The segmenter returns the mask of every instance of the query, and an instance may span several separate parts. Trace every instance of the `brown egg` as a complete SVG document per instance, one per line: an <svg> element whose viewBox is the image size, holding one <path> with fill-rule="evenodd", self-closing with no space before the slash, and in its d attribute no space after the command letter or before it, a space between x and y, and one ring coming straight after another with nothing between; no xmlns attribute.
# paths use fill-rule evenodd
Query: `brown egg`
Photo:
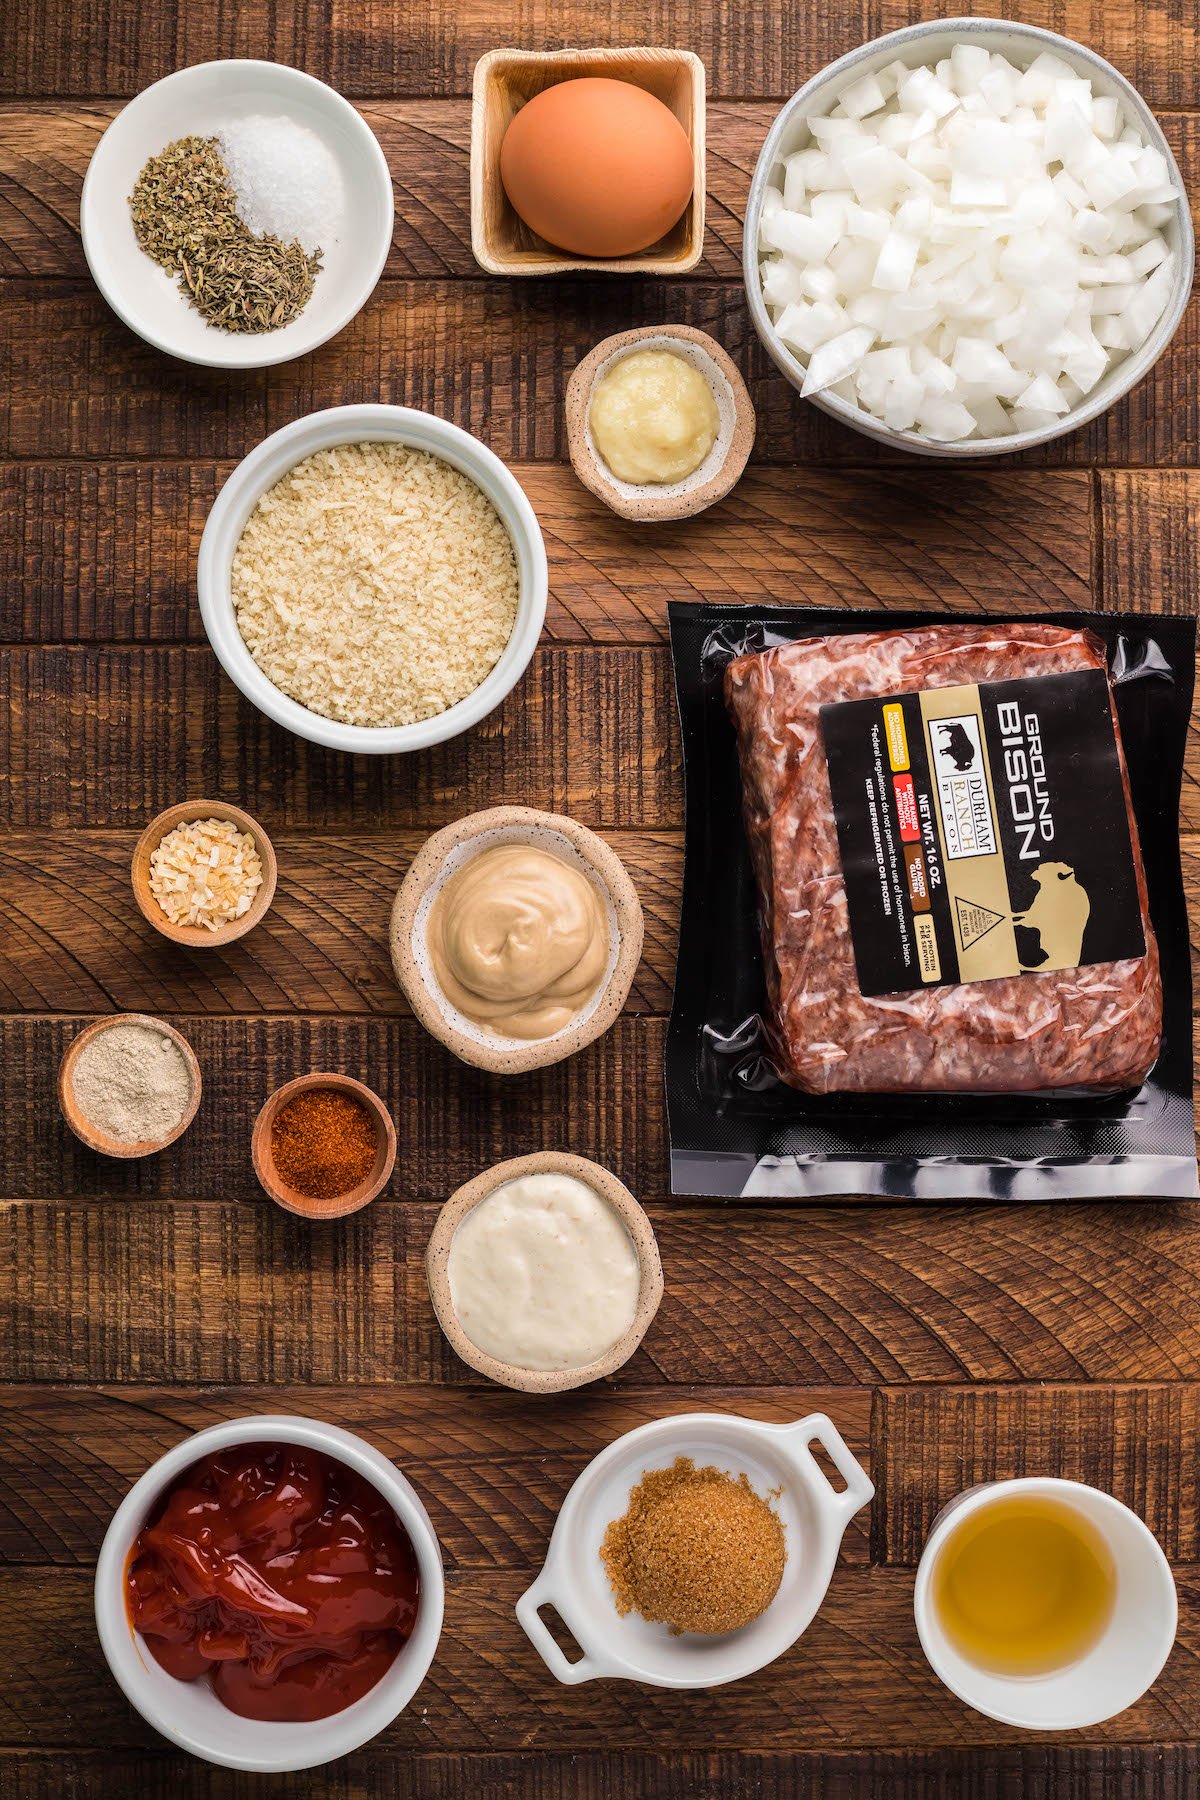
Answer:
<svg viewBox="0 0 1200 1800"><path fill-rule="evenodd" d="M633 254L653 244L673 226L686 208L693 186L692 153L687 134L670 110L657 98L631 83L604 78L581 78L561 82L542 91L523 106L509 126L500 149L500 172L509 200L526 225L552 245L582 256L607 259Z"/></svg>

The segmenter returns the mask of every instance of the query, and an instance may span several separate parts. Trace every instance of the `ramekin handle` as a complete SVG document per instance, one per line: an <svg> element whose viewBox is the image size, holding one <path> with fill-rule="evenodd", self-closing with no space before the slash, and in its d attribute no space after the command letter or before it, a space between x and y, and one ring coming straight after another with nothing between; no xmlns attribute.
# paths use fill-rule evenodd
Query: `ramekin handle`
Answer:
<svg viewBox="0 0 1200 1800"><path fill-rule="evenodd" d="M806 1459L828 1493L828 1502L841 1516L844 1527L851 1517L873 1498L876 1489L871 1479L827 1415L815 1412L788 1428L788 1435L793 1436L806 1448ZM834 1490L807 1446L815 1440L821 1444L846 1483L844 1492Z"/></svg>
<svg viewBox="0 0 1200 1800"><path fill-rule="evenodd" d="M519 1622L551 1673L563 1684L574 1685L615 1672L590 1655L561 1601L550 1562L517 1601L515 1610ZM574 1662L568 1660L541 1617L539 1609L546 1605L553 1606L584 1651L583 1656Z"/></svg>

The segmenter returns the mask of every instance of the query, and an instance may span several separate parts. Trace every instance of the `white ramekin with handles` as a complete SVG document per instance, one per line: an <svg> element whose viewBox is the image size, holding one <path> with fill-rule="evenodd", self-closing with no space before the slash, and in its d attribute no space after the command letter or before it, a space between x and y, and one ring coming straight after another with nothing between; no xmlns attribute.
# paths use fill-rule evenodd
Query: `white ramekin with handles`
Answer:
<svg viewBox="0 0 1200 1800"><path fill-rule="evenodd" d="M711 1687L745 1677L781 1656L805 1631L826 1595L847 1523L873 1497L874 1486L828 1417L816 1413L792 1424L766 1424L736 1415L697 1413L661 1419L624 1435L594 1459L574 1483L560 1511L542 1572L517 1603L517 1618L552 1673L566 1685L609 1676L675 1689ZM748 1479L759 1495L770 1497L785 1528L787 1558L779 1591L763 1615L745 1627L724 1635L672 1634L666 1624L651 1624L635 1612L619 1615L599 1550L609 1523L624 1516L631 1492L646 1471L669 1468L680 1455ZM569 1661L547 1628L538 1609L553 1606L583 1652L581 1659ZM808 1447L815 1441L825 1449L847 1486L834 1489Z"/></svg>
<svg viewBox="0 0 1200 1800"><path fill-rule="evenodd" d="M364 754L393 754L420 750L462 734L492 712L516 685L531 659L544 624L548 587L545 543L534 511L522 487L503 461L477 438L453 424L427 412L383 403L330 408L298 419L264 439L231 473L215 500L203 532L198 557L197 582L200 611L209 641L228 677L259 710L300 737L335 750ZM321 450L358 442L393 442L438 456L473 480L492 503L509 533L517 563L518 591L516 619L507 645L481 684L443 712L408 725L364 727L329 718L302 705L273 683L254 660L238 628L231 585L232 560L247 520L261 497L301 460Z"/></svg>
<svg viewBox="0 0 1200 1800"><path fill-rule="evenodd" d="M1168 140L1147 102L1120 72L1091 49L1051 31L1004 18L964 17L926 20L867 42L815 74L781 109L760 152L751 182L743 238L743 271L749 309L756 332L772 360L793 386L800 390L805 369L776 335L761 287L759 233L764 194L783 158L810 142L807 120L827 115L847 86L898 59L910 66L929 65L946 56L957 42L979 45L1026 68L1039 53L1048 52L1066 62L1100 94L1116 96L1126 116L1165 160L1171 179L1185 197L1176 203L1164 234L1177 259L1172 297L1145 344L1111 369L1081 403L1050 426L996 438L937 442L912 431L896 432L875 416L828 391L809 396L811 403L843 423L879 442L931 457L957 459L1017 453L1072 432L1111 407L1143 379L1165 351L1182 318L1192 286L1196 242L1184 184Z"/></svg>
<svg viewBox="0 0 1200 1800"><path fill-rule="evenodd" d="M379 1733L407 1706L429 1669L441 1634L445 1583L438 1540L424 1506L409 1482L385 1456L354 1434L316 1420L280 1415L250 1415L230 1420L192 1435L157 1460L134 1485L114 1515L101 1548L94 1584L97 1630L108 1665L132 1706L160 1733L191 1754L218 1765L251 1772L276 1773L314 1768L355 1750ZM347 1465L376 1488L392 1508L411 1541L418 1564L419 1594L415 1630L383 1677L361 1700L327 1719L308 1723L275 1723L244 1719L221 1704L206 1681L182 1682L169 1675L152 1657L128 1617L125 1584L130 1552L156 1501L173 1481L202 1456L238 1445L265 1442L296 1444L321 1452Z"/></svg>
<svg viewBox="0 0 1200 1800"><path fill-rule="evenodd" d="M974 1709L1001 1722L1027 1730L1060 1731L1092 1727L1132 1706L1158 1677L1170 1653L1177 1630L1177 1598L1173 1576L1161 1547L1142 1520L1114 1497L1084 1484L1058 1478L1029 1477L984 1484L957 1496L936 1518L923 1550L916 1579L914 1609L920 1642L931 1667L948 1688ZM946 1636L932 1604L931 1591L936 1567L958 1527L969 1517L997 1501L1022 1495L1051 1499L1077 1511L1105 1539L1116 1573L1115 1605L1105 1632L1086 1654L1064 1668L1042 1676L1005 1676L966 1659Z"/></svg>

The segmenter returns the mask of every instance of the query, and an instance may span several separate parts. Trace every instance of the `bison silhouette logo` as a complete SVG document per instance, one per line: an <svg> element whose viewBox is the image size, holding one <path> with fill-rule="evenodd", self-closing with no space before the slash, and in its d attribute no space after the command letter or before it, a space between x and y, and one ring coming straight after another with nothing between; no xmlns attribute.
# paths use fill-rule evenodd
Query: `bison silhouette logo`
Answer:
<svg viewBox="0 0 1200 1800"><path fill-rule="evenodd" d="M962 724L957 721L947 723L938 723L935 728L943 734L943 750L950 757L959 773L964 773L972 767L976 758L976 746Z"/></svg>
<svg viewBox="0 0 1200 1800"><path fill-rule="evenodd" d="M1034 936L1041 953L1035 961L1023 954L1018 940L1018 952L1022 970L1035 972L1040 969L1068 969L1080 965L1083 940L1091 909L1088 893L1078 881L1073 868L1062 862L1046 862L1038 865L1030 874L1038 891L1031 905L1023 912L1013 914L1014 927Z"/></svg>

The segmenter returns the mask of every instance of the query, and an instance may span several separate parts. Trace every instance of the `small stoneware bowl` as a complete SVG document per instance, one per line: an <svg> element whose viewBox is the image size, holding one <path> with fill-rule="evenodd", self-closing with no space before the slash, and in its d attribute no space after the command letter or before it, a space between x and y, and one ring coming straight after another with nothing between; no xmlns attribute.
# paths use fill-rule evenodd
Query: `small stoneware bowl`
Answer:
<svg viewBox="0 0 1200 1800"><path fill-rule="evenodd" d="M693 327L675 324L622 332L603 341L577 365L567 386L566 413L569 455L579 481L621 516L646 522L693 516L723 498L740 478L754 442L756 421L753 405L739 370L716 340ZM596 385L616 362L635 351L667 349L698 368L716 399L719 419L718 436L707 458L690 476L667 484L632 484L616 476L605 463L594 442L590 424L590 404Z"/></svg>
<svg viewBox="0 0 1200 1800"><path fill-rule="evenodd" d="M218 948L240 939L262 920L272 903L277 883L277 861L273 845L262 827L246 811L219 801L198 800L180 803L161 812L145 828L134 849L131 872L134 895L142 915L168 940L190 949ZM252 837L262 864L262 882L249 909L244 915L213 930L200 926L172 925L150 889L150 859L164 837L181 824L213 818L228 821Z"/></svg>
<svg viewBox="0 0 1200 1800"><path fill-rule="evenodd" d="M76 1136L90 1148L109 1157L133 1159L155 1154L181 1137L194 1119L201 1100L202 1080L199 1064L189 1043L177 1029L161 1019L138 1013L121 1013L102 1018L85 1027L69 1044L61 1060L58 1075L58 1100L64 1119ZM88 1043L107 1030L118 1025L139 1025L151 1028L170 1039L180 1051L191 1075L192 1094L189 1106L178 1126L164 1137L130 1143L111 1137L97 1129L81 1110L75 1098L73 1086L73 1073L79 1054Z"/></svg>
<svg viewBox="0 0 1200 1800"><path fill-rule="evenodd" d="M412 863L396 896L391 918L390 947L397 980L421 1023L463 1061L496 1073L513 1074L556 1063L586 1046L610 1028L623 1007L641 955L644 923L636 890L618 857L596 834L567 817L522 807L504 806L471 815L430 836ZM426 930L431 906L444 880L482 850L509 843L529 843L554 854L583 872L604 893L609 917L610 947L607 971L595 996L566 1027L549 1037L534 1041L499 1036L467 1019L440 991L427 949Z"/></svg>
<svg viewBox="0 0 1200 1800"><path fill-rule="evenodd" d="M314 1072L289 1081L273 1093L259 1112L252 1133L252 1160L256 1176L268 1196L286 1211L311 1220L327 1220L342 1217L366 1206L379 1195L391 1176L398 1150L394 1122L384 1102L369 1087L348 1076L330 1072ZM302 1194L285 1182L277 1169L271 1151L271 1129L280 1108L304 1092L330 1089L360 1101L369 1111L376 1127L377 1149L374 1165L365 1180L343 1194L323 1199Z"/></svg>
<svg viewBox="0 0 1200 1800"><path fill-rule="evenodd" d="M564 1392L610 1375L625 1364L639 1346L658 1309L663 1294L663 1276L656 1239L649 1218L629 1190L613 1174L587 1159L565 1153L541 1152L499 1163L459 1188L442 1206L426 1249L425 1267L430 1294L440 1326L457 1355L472 1368L505 1387L538 1394ZM596 1191L620 1217L634 1242L641 1276L634 1322L604 1356L582 1366L557 1370L533 1370L501 1361L475 1345L465 1333L454 1310L448 1275L449 1250L455 1233L465 1216L503 1184L525 1176L555 1172L573 1177Z"/></svg>
<svg viewBox="0 0 1200 1800"><path fill-rule="evenodd" d="M125 106L105 132L93 154L83 186L80 211L83 247L92 276L105 299L126 325L153 346L187 362L218 368L258 368L301 357L334 336L358 313L377 284L391 244L394 209L391 176L380 145L360 113L330 87L302 71L265 60L230 59L181 68L150 86ZM260 333L228 332L210 324L187 299L176 277L153 261L138 245L128 202L144 164L181 136L211 137L227 126L254 116L285 118L311 131L331 154L341 178L345 206L339 230L322 247L323 263L307 306L288 326Z"/></svg>
<svg viewBox="0 0 1200 1800"><path fill-rule="evenodd" d="M506 277L541 276L592 271L669 276L694 270L702 255L705 213L705 70L701 59L692 52L663 46L608 47L547 51L500 48L484 54L474 68L471 130L471 215L473 255L487 273ZM670 109L688 135L693 157L693 191L682 217L660 241L640 252L616 259L588 259L552 246L527 227L507 198L500 172L500 150L505 132L518 110L544 89L570 79L597 77L625 81L646 90Z"/></svg>
<svg viewBox="0 0 1200 1800"><path fill-rule="evenodd" d="M575 1482L561 1508L542 1572L517 1603L517 1618L552 1673L563 1683L576 1684L600 1677L615 1677L667 1688L708 1688L748 1676L788 1650L807 1628L826 1595L848 1521L873 1497L874 1486L828 1417L815 1413L793 1424L766 1424L736 1415L698 1413L661 1419L624 1435L594 1459ZM770 1498L783 1525L787 1555L779 1591L760 1617L738 1630L721 1635L672 1634L667 1624L651 1623L635 1612L620 1616L599 1551L609 1524L625 1515L631 1493L647 1471L669 1469L681 1455L736 1477L744 1474L760 1497ZM584 1654L573 1662L563 1653L539 1614L544 1606L554 1607ZM831 1485L808 1446L819 1441L847 1485L839 1491Z"/></svg>
<svg viewBox="0 0 1200 1800"><path fill-rule="evenodd" d="M192 1755L221 1766L253 1772L277 1773L318 1767L355 1750L386 1728L409 1704L432 1663L442 1630L444 1579L438 1539L423 1503L406 1477L373 1446L352 1433L314 1419L281 1415L237 1417L188 1437L160 1458L139 1478L116 1511L100 1550L95 1579L95 1616L100 1643L109 1667L129 1702L157 1732ZM150 1653L129 1620L125 1590L127 1565L136 1540L164 1490L202 1456L238 1445L264 1442L301 1445L339 1460L378 1489L411 1541L418 1562L418 1609L413 1633L385 1674L359 1701L326 1719L313 1722L265 1722L243 1718L221 1705L207 1681L182 1682L169 1675Z"/></svg>

